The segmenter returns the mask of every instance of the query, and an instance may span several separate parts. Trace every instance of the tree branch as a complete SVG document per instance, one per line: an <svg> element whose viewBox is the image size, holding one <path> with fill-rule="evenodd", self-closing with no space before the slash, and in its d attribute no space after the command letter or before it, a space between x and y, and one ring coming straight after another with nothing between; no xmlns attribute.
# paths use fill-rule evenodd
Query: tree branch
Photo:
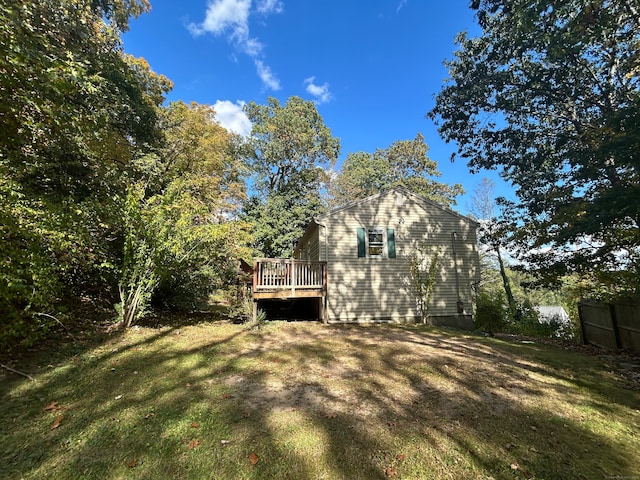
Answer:
<svg viewBox="0 0 640 480"><path fill-rule="evenodd" d="M14 369L3 364L0 364L0 368L1 367L6 370L16 374L20 375L29 379L32 381L36 381L37 380L33 377L27 374L20 371Z"/></svg>

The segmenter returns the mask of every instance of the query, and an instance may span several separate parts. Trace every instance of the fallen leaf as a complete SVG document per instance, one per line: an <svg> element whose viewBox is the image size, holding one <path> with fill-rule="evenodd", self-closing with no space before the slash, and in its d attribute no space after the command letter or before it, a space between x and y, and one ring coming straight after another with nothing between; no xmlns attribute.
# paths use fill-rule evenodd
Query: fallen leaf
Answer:
<svg viewBox="0 0 640 480"><path fill-rule="evenodd" d="M259 459L258 455L255 453L253 452L249 454L248 458L250 462L252 465L256 465L258 463Z"/></svg>
<svg viewBox="0 0 640 480"><path fill-rule="evenodd" d="M406 457L406 455L402 454L397 454L395 458L400 461L404 460Z"/></svg>
<svg viewBox="0 0 640 480"><path fill-rule="evenodd" d="M52 424L50 428L51 430L55 429L59 427L64 418L64 415L58 415Z"/></svg>
<svg viewBox="0 0 640 480"><path fill-rule="evenodd" d="M512 463L510 466L512 470L517 470L519 469L519 465L516 463Z"/></svg>
<svg viewBox="0 0 640 480"><path fill-rule="evenodd" d="M396 475L398 471L390 467L387 468L385 468L384 472L387 477L392 477Z"/></svg>
<svg viewBox="0 0 640 480"><path fill-rule="evenodd" d="M229 444L230 442L230 440L226 440L225 439L221 440L221 443L223 446Z"/></svg>
<svg viewBox="0 0 640 480"><path fill-rule="evenodd" d="M229 394L223 394L222 397L224 399L228 399L233 398L233 395Z"/></svg>
<svg viewBox="0 0 640 480"><path fill-rule="evenodd" d="M198 447L200 445L200 441L199 439L195 439L191 441L188 446L189 446L190 450L191 449Z"/></svg>
<svg viewBox="0 0 640 480"><path fill-rule="evenodd" d="M134 468L136 467L138 463L136 459L134 459L130 461L129 460L128 464L127 464L129 468Z"/></svg>
<svg viewBox="0 0 640 480"><path fill-rule="evenodd" d="M199 428L200 424L197 422L192 422L190 425L191 428Z"/></svg>
<svg viewBox="0 0 640 480"><path fill-rule="evenodd" d="M143 418L148 419L152 417L155 416L155 412L151 412L149 413Z"/></svg>
<svg viewBox="0 0 640 480"><path fill-rule="evenodd" d="M117 400L122 399L123 395L117 395L115 398L115 400Z"/></svg>
<svg viewBox="0 0 640 480"><path fill-rule="evenodd" d="M43 408L43 410L48 411L52 410L53 411L59 410L61 408L58 404L58 402L51 402L51 403Z"/></svg>
<svg viewBox="0 0 640 480"><path fill-rule="evenodd" d="M336 418L336 414L334 413L328 413L324 415L326 416L324 417L331 419Z"/></svg>
<svg viewBox="0 0 640 480"><path fill-rule="evenodd" d="M325 374L324 373L323 378L328 378L326 379L331 378L331 376L327 374Z"/></svg>
<svg viewBox="0 0 640 480"><path fill-rule="evenodd" d="M248 418L250 415L250 413L246 411L245 411L242 413L244 418Z"/></svg>

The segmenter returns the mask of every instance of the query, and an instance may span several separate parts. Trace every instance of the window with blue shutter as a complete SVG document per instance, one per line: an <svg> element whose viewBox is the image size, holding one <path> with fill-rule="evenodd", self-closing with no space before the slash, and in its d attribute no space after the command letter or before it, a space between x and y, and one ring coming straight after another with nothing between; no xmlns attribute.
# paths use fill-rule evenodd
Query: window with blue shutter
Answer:
<svg viewBox="0 0 640 480"><path fill-rule="evenodd" d="M387 231L387 240L388 258L396 258L395 232L393 228L388 228Z"/></svg>
<svg viewBox="0 0 640 480"><path fill-rule="evenodd" d="M358 228L357 231L358 253L358 258L362 258L366 257L366 233L365 228Z"/></svg>
<svg viewBox="0 0 640 480"><path fill-rule="evenodd" d="M358 258L373 258L377 257L384 258L396 258L396 249L395 230L392 228L386 228L386 229L374 227L364 228L358 227L357 232Z"/></svg>

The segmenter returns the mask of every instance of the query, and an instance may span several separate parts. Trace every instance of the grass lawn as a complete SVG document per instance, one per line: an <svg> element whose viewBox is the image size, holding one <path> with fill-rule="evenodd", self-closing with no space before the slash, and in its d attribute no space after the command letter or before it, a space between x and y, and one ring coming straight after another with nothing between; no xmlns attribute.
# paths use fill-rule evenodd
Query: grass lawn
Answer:
<svg viewBox="0 0 640 480"><path fill-rule="evenodd" d="M636 387L620 375L607 358L567 351L552 346L494 339L423 327L383 325L359 326L326 326L315 323L270 323L260 330L248 331L244 326L212 321L177 327L138 328L98 343L80 341L52 352L43 351L22 359L12 367L33 375L35 382L0 369L0 479L388 479L573 479L640 478L640 396Z"/></svg>

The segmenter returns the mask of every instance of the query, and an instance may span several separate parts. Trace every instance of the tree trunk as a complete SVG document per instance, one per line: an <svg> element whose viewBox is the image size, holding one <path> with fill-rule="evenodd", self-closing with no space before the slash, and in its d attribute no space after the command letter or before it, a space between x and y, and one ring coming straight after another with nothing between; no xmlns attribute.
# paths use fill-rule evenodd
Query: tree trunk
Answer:
<svg viewBox="0 0 640 480"><path fill-rule="evenodd" d="M500 250L500 248L497 244L494 248L497 255L499 266L505 292L507 299L509 310L510 315L514 320L519 321L519 314L517 310L515 300L511 289L510 282L507 276L505 268L503 259Z"/></svg>

